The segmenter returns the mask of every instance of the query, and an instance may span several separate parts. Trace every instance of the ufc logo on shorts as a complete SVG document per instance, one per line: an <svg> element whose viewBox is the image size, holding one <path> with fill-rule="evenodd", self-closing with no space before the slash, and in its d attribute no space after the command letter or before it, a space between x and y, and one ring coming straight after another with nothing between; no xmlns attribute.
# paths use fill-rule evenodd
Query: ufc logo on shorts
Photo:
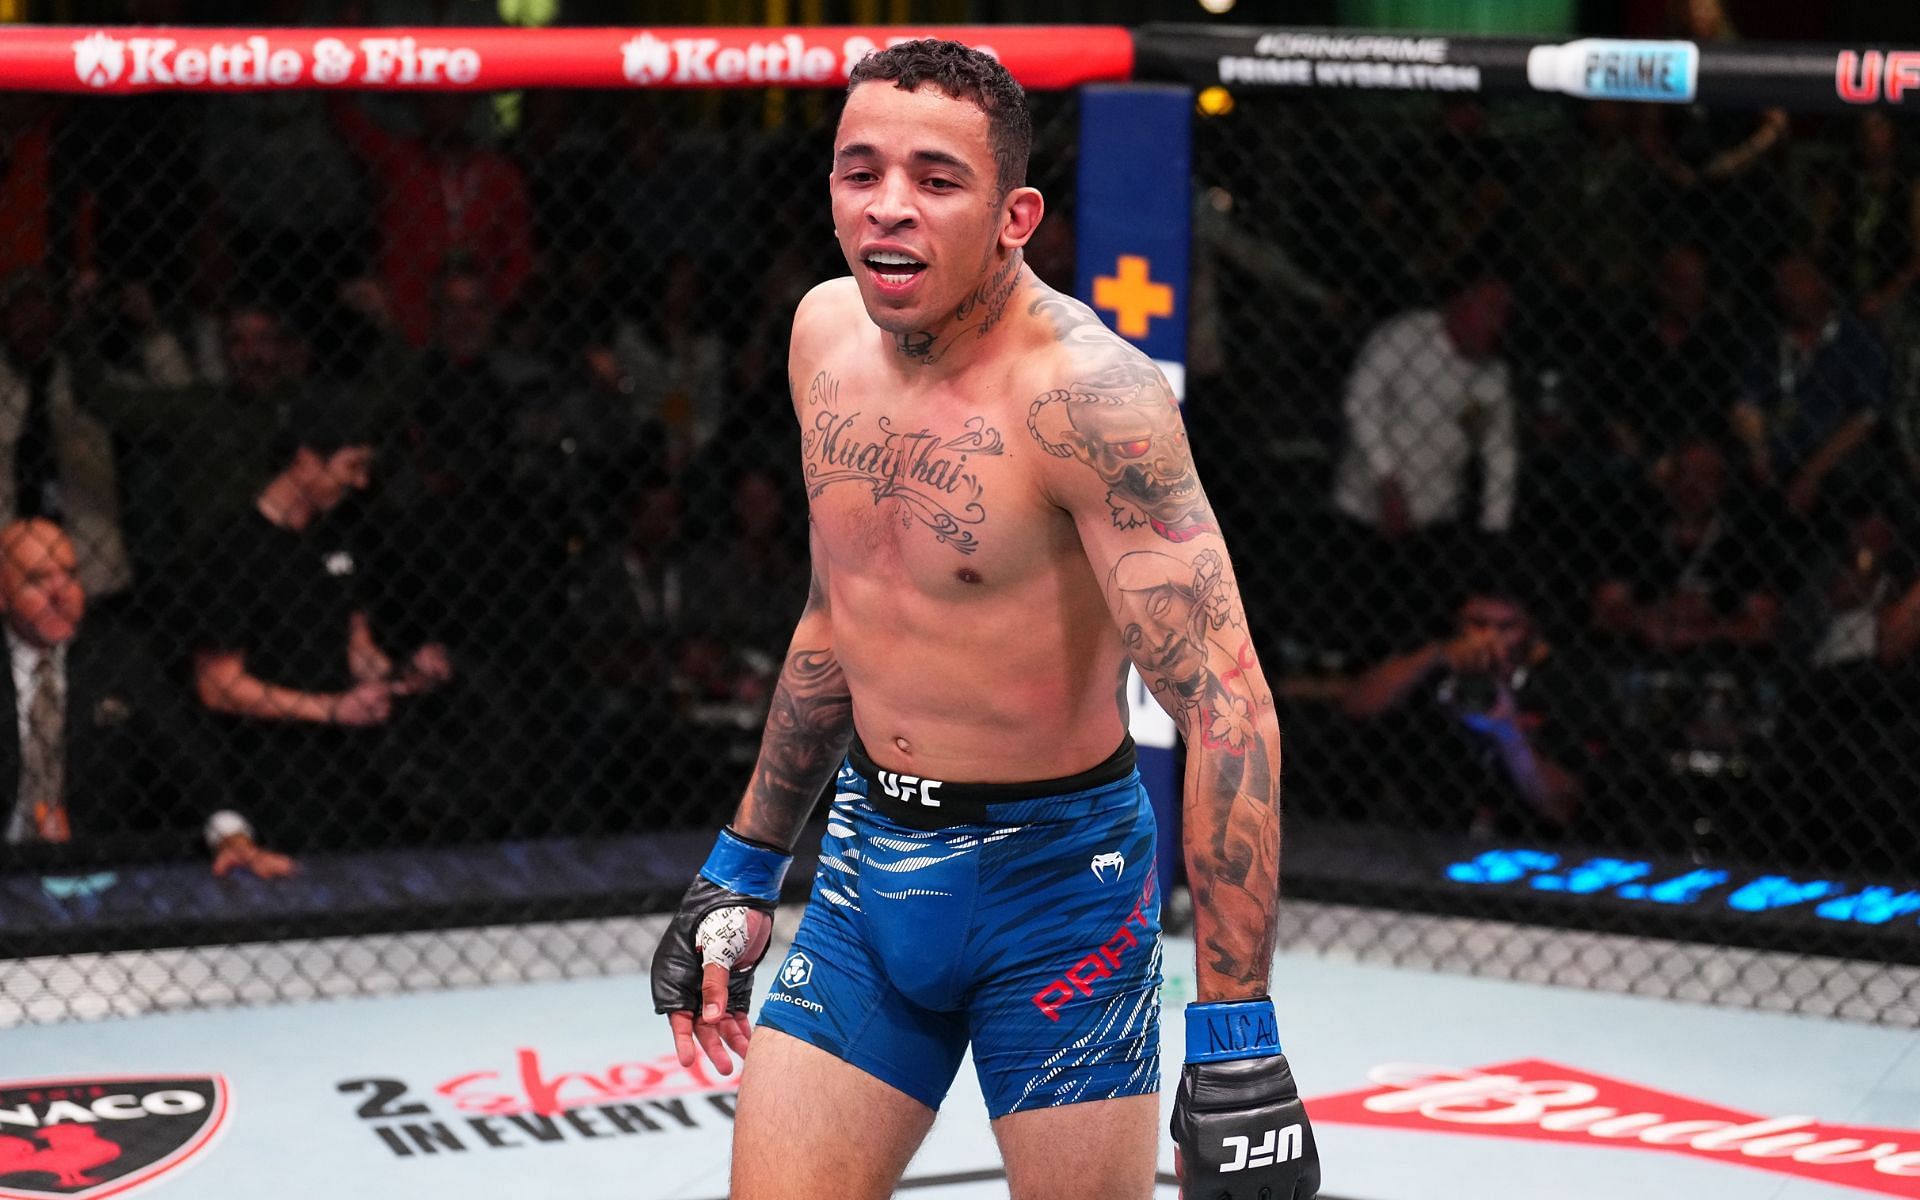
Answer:
<svg viewBox="0 0 1920 1200"><path fill-rule="evenodd" d="M1222 1174L1269 1166L1302 1157L1303 1127L1297 1123L1278 1130L1268 1130L1256 1146L1248 1136L1239 1135L1224 1137L1221 1147L1233 1155L1232 1160L1219 1168Z"/></svg>
<svg viewBox="0 0 1920 1200"><path fill-rule="evenodd" d="M943 785L942 781L927 779L909 775L903 775L880 769L876 773L882 789L888 797L910 803L917 803L927 807L941 807L941 802L933 797L932 792Z"/></svg>

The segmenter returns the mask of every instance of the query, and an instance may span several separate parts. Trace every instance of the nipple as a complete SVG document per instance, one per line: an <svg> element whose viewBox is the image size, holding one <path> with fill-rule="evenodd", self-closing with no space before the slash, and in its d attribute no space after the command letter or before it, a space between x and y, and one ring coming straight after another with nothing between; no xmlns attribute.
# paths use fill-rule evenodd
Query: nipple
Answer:
<svg viewBox="0 0 1920 1200"><path fill-rule="evenodd" d="M982 582L982 577L975 569L962 567L955 572L956 576L961 582L969 584L978 584Z"/></svg>

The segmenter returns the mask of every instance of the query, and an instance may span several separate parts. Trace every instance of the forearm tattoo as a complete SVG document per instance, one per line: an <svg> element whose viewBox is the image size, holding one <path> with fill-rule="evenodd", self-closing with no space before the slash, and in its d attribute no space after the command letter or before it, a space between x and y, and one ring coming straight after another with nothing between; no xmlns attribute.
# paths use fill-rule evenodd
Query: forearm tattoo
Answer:
<svg viewBox="0 0 1920 1200"><path fill-rule="evenodd" d="M1242 994L1265 987L1274 947L1280 832L1280 734L1272 703L1247 633L1242 600L1218 550L1208 548L1189 554L1136 551L1119 558L1108 580L1109 603L1122 617L1122 639L1148 686L1174 716L1188 747L1185 810L1189 874L1194 893L1202 997Z"/></svg>
<svg viewBox="0 0 1920 1200"><path fill-rule="evenodd" d="M789 847L845 755L852 733L852 704L844 673L831 648L794 647L786 660L773 696L755 767L735 826L741 833L760 840ZM810 592L808 611L825 610L825 593L816 574Z"/></svg>
<svg viewBox="0 0 1920 1200"><path fill-rule="evenodd" d="M1109 518L1118 531L1149 531L1158 547L1122 554L1105 583L1131 661L1182 730L1188 749L1185 807L1189 876L1195 892L1200 995L1207 999L1265 991L1275 942L1280 834L1281 743L1273 701L1255 655L1237 582L1231 574L1216 520L1197 477L1183 425L1164 381L1146 357L1113 337L1084 306L1051 293L1034 304L1032 312L1049 317L1081 366L1072 385L1041 394L1029 405L1029 433L1048 454L1087 466L1104 485Z"/></svg>

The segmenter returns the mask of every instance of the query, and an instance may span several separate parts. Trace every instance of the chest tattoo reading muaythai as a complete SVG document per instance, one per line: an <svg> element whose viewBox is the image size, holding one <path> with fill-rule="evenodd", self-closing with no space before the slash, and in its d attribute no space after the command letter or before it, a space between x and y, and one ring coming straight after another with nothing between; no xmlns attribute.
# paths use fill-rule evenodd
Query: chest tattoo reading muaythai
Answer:
<svg viewBox="0 0 1920 1200"><path fill-rule="evenodd" d="M968 418L960 434L944 437L929 429L901 430L884 414L871 427L857 427L860 411L841 412L838 380L825 371L814 376L807 393L809 416L802 433L804 472L810 500L837 483L867 487L876 505L889 498L902 500L902 524L921 523L941 542L969 555L979 547L975 531L987 519L982 483L968 465L975 455L999 456L1004 453L1003 437L980 417Z"/></svg>

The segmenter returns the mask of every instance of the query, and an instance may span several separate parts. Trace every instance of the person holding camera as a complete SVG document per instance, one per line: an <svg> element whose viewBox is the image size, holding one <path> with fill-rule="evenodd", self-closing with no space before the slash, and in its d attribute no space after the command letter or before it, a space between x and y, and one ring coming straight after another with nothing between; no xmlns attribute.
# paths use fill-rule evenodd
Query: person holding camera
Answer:
<svg viewBox="0 0 1920 1200"><path fill-rule="evenodd" d="M1477 833L1564 832L1580 813L1588 789L1577 764L1584 753L1564 699L1572 696L1561 662L1537 631L1526 605L1512 593L1494 586L1471 589L1457 611L1452 635L1390 658L1363 672L1349 684L1343 703L1345 714L1356 721L1402 725L1377 760L1412 810L1409 814L1419 826L1454 825L1450 810L1460 796L1475 798L1470 828Z"/></svg>

